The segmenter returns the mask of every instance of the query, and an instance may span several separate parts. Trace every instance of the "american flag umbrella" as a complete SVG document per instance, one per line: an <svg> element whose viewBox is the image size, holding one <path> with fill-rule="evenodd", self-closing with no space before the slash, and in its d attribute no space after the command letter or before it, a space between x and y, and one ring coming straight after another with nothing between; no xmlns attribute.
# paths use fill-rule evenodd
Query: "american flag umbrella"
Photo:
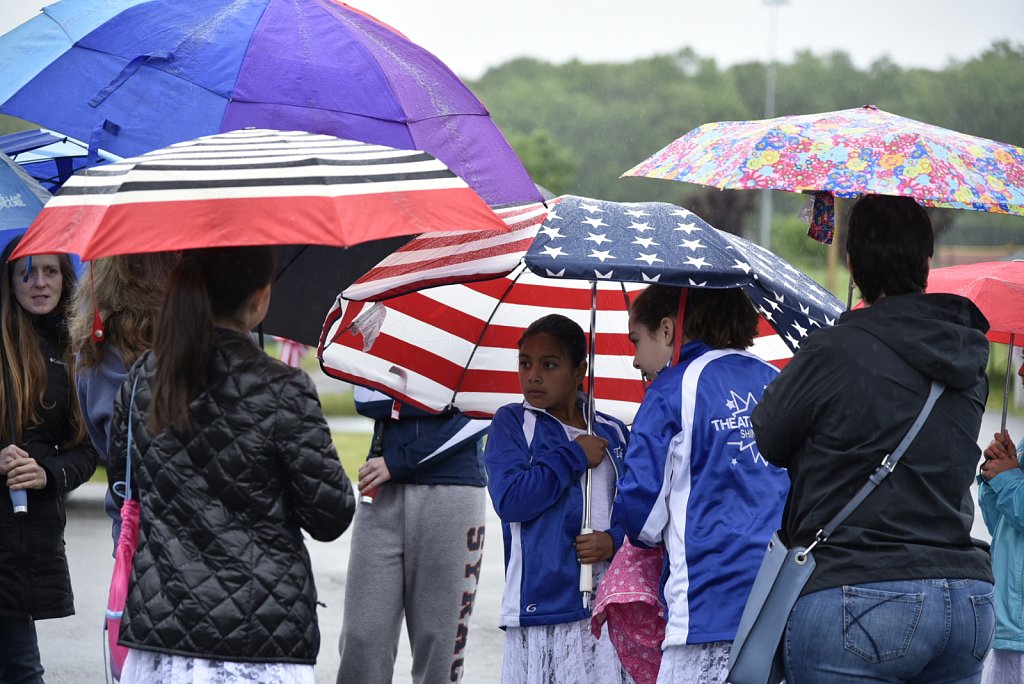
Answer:
<svg viewBox="0 0 1024 684"><path fill-rule="evenodd" d="M594 394L598 409L631 422L645 389L639 374L632 366L633 348L628 339L628 302L648 281L696 287L745 287L765 316L752 352L780 366L814 328L831 324L844 308L836 298L780 258L740 238L717 231L686 210L670 205L612 203L566 196L549 212L542 204L496 210L509 224L509 232L420 236L392 254L342 293L326 319L318 352L323 370L333 377L375 388L426 410L440 411L452 405L475 416L490 416L501 405L522 400L516 371L517 343L524 327L547 313L560 312L590 330L591 280L598 281ZM600 221L607 224L613 214L625 221L614 233L586 221L599 212L577 208L584 203L609 215ZM587 267L572 277L563 269L572 251L581 253ZM647 229L637 230L629 213L648 211ZM656 262L649 268L641 254L655 254ZM610 267L614 258L628 268ZM541 252L539 266L531 254ZM484 277L480 282L457 282ZM555 252L546 263L543 254Z"/></svg>

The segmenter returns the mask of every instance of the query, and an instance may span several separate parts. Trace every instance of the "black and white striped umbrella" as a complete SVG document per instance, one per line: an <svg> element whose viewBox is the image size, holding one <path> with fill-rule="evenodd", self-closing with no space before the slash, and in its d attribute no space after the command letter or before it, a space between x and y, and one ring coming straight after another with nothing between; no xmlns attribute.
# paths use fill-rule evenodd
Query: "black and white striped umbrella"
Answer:
<svg viewBox="0 0 1024 684"><path fill-rule="evenodd" d="M86 260L120 254L245 245L319 245L345 247L373 240L438 231L485 229L507 230L505 224L466 183L432 155L304 132L244 129L179 143L124 161L79 172L50 200L26 234L15 256L64 252L77 254Z"/></svg>

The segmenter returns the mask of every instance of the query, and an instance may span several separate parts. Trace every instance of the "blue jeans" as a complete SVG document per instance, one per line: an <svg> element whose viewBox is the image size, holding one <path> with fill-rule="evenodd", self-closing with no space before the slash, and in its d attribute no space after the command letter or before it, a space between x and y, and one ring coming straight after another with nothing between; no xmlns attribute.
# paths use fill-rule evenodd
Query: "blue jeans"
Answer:
<svg viewBox="0 0 1024 684"><path fill-rule="evenodd" d="M0 684L43 684L43 669L38 648L37 636L34 622L27 618L0 618Z"/></svg>
<svg viewBox="0 0 1024 684"><path fill-rule="evenodd" d="M784 638L786 684L838 684L864 681L908 684L975 683L980 681L983 664L994 637L995 622L993 586L988 582L964 579L925 579L857 584L823 590L800 597L791 614Z"/></svg>

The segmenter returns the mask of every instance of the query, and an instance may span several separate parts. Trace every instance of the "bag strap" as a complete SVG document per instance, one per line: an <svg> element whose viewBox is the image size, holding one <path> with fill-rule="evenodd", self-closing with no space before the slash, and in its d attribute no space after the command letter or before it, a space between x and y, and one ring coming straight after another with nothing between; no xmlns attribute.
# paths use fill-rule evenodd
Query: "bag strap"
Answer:
<svg viewBox="0 0 1024 684"><path fill-rule="evenodd" d="M815 540L805 551L804 556L808 553L818 544L825 541L862 503L893 470L917 435L925 422L939 397L943 392L945 388L943 384L933 381L928 396L924 405L908 431L892 454L886 454L882 462L849 502L821 529L817 532Z"/></svg>
<svg viewBox="0 0 1024 684"><path fill-rule="evenodd" d="M123 498L126 500L132 498L131 478L132 476L132 446L133 436L132 415L139 375L136 375L132 385L132 389L129 407L128 408L126 444L126 471L125 480L117 482L112 487L116 493L120 494L119 485L123 485Z"/></svg>

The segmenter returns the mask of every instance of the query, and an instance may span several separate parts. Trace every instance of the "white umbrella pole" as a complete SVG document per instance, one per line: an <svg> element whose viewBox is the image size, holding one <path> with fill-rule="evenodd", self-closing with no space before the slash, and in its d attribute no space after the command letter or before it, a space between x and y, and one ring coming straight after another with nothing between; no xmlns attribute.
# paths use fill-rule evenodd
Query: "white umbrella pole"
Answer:
<svg viewBox="0 0 1024 684"><path fill-rule="evenodd" d="M1003 404L1002 409L1000 433L1005 431L1008 405L1008 399L1011 387L1013 351L1015 334L1011 332L1009 344L1006 375Z"/></svg>
<svg viewBox="0 0 1024 684"><path fill-rule="evenodd" d="M592 280L592 300L590 322L590 335L588 359L588 381L587 428L589 436L594 434L595 405L594 392L596 345L597 283ZM580 564L580 587L584 608L590 609L590 597L593 592L593 569L591 564ZM584 516L581 534L589 534L593 531L591 527L592 469L588 467L585 476Z"/></svg>

